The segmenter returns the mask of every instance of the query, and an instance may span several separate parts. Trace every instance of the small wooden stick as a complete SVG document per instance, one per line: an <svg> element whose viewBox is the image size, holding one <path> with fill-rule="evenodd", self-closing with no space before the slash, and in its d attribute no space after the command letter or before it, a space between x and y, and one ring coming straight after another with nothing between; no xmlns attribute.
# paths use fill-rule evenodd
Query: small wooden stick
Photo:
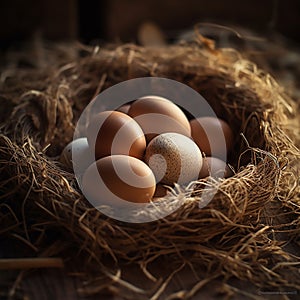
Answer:
<svg viewBox="0 0 300 300"><path fill-rule="evenodd" d="M19 269L25 269L44 268L62 268L64 267L63 260L59 258L14 258L10 259L0 259L0 270Z"/></svg>

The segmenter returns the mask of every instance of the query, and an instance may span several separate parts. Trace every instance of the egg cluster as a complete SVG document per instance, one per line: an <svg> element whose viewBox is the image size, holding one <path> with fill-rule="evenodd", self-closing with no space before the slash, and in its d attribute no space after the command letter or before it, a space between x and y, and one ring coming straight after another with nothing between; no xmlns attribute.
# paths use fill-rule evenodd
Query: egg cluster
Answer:
<svg viewBox="0 0 300 300"><path fill-rule="evenodd" d="M121 199L136 203L147 203L155 196L161 196L165 193L161 185L186 184L194 180L209 176L230 177L230 171L224 159L233 146L233 134L228 124L223 120L212 117L202 117L189 120L181 108L168 99L157 96L146 96L136 100L129 104L125 104L114 111L104 111L97 114L90 120L85 133L86 137L75 140L66 146L61 156L61 162L70 167L74 166L74 162L79 162L79 173L82 173L82 187L86 196L96 199L101 194L103 199L107 199L107 203ZM100 177L102 184L98 184ZM111 199L113 193L115 199Z"/></svg>

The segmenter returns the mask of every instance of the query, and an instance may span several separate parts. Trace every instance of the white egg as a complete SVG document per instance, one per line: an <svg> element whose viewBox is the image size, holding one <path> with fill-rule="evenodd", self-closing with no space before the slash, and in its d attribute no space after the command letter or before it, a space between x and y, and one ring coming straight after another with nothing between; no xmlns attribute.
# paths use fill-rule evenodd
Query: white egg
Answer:
<svg viewBox="0 0 300 300"><path fill-rule="evenodd" d="M173 183L185 184L198 179L199 173L201 169L203 160L200 150L193 140L181 134L175 133L164 133L154 138L149 144L146 150L145 160L155 175L157 182L161 182L167 184L175 184Z"/></svg>
<svg viewBox="0 0 300 300"><path fill-rule="evenodd" d="M88 143L87 138L83 137L72 141L65 147L60 157L60 162L64 164L68 169L73 169L74 172L78 175L82 175L85 171L95 160L93 154L90 149Z"/></svg>

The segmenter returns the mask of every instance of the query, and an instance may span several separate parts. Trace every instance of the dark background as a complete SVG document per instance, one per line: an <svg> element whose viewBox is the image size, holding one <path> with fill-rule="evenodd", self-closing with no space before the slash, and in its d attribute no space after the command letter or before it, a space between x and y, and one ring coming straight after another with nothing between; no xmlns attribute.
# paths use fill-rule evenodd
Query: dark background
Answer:
<svg viewBox="0 0 300 300"><path fill-rule="evenodd" d="M82 42L89 43L96 41L113 42L117 41L128 42L138 42L137 37L139 27L146 21L152 21L160 28L168 39L172 40L185 29L191 29L196 22L215 22L219 24L244 26L256 31L266 33L276 31L293 40L299 41L300 16L300 0L248 0L244 1L238 0L122 0L92 0L88 1L78 0L5 0L0 2L0 47L6 47L24 40L30 39L33 35L38 34L47 39L54 40L71 40L78 39Z"/></svg>

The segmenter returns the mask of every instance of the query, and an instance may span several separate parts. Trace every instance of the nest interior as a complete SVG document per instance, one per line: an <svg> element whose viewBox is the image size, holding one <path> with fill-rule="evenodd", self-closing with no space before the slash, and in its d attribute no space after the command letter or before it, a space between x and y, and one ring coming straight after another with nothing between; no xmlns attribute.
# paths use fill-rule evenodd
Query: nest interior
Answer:
<svg viewBox="0 0 300 300"><path fill-rule="evenodd" d="M226 281L232 277L248 281L259 287L280 289L293 288L299 289L300 276L298 270L299 257L293 252L299 245L299 195L299 108L270 75L259 69L233 49L215 49L212 42L199 37L195 42L157 48L147 48L131 45L96 47L88 47L81 45L47 46L29 50L26 56L16 59L17 63L6 66L2 71L0 86L0 120L2 124L0 135L0 195L1 237L6 238L18 236L33 250L36 256L61 256L73 260L84 259L86 268L108 277L110 285L121 285L137 293L132 282L125 285L121 275L117 280L114 272L106 266L106 261L112 260L118 270L123 263L133 263L140 266L145 276L156 281L148 269L152 262L163 257L175 265L180 263L204 270L207 279L219 277ZM222 180L214 199L207 206L200 208L203 181L196 182L192 197L186 195L184 190L176 190L176 197L183 199L183 205L166 218L144 224L124 223L111 219L92 207L80 192L73 174L64 169L58 161L58 157L64 146L72 140L75 124L82 111L95 96L108 87L128 79L148 76L165 77L187 84L205 97L217 114L230 124L236 135L234 151L228 159L235 171L234 177Z"/></svg>

